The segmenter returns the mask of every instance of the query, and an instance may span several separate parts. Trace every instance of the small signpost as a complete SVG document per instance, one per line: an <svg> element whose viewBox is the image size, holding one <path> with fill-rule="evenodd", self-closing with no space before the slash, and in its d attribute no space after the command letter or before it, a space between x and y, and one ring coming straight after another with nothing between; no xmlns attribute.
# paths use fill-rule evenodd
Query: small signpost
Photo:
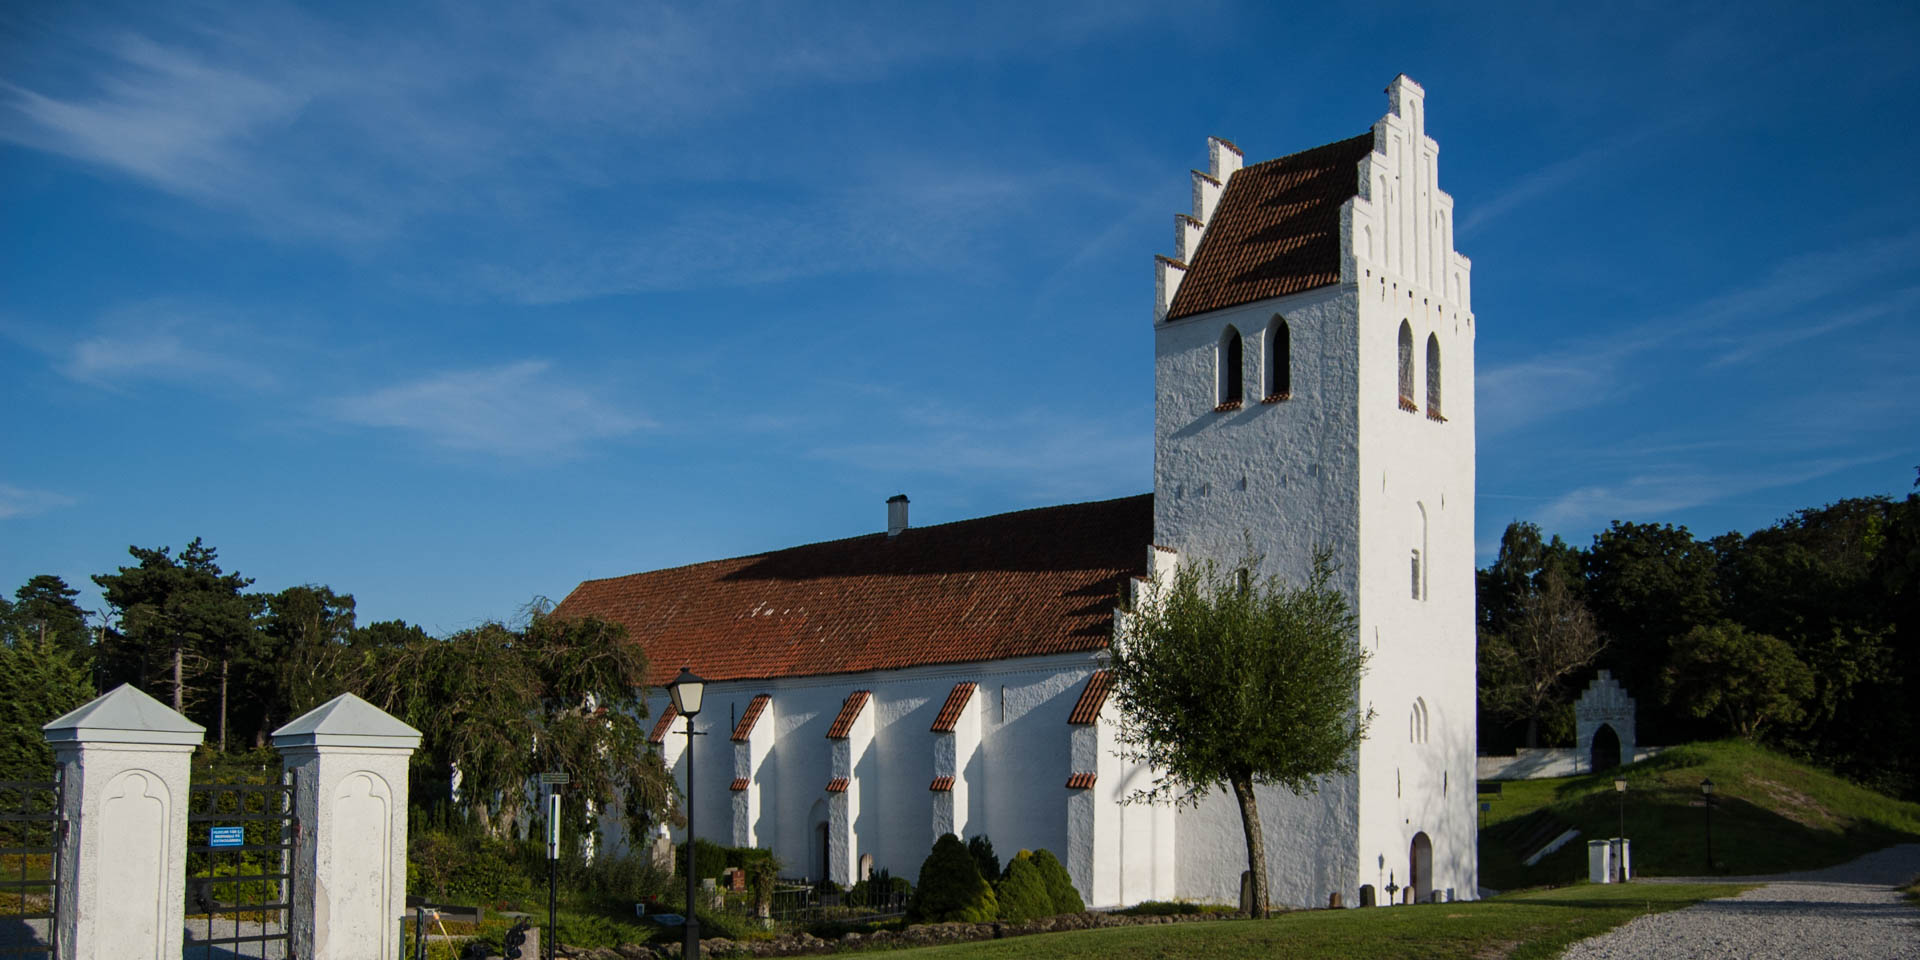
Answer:
<svg viewBox="0 0 1920 960"><path fill-rule="evenodd" d="M547 931L548 941L545 946L546 960L553 960L558 941L557 930L557 870L561 841L561 801L560 788L570 782L570 775L564 772L542 772L539 777L541 783L548 787L547 820L547 855L549 862L549 925Z"/></svg>
<svg viewBox="0 0 1920 960"><path fill-rule="evenodd" d="M209 830L208 847L238 847L245 845L244 826L211 826Z"/></svg>

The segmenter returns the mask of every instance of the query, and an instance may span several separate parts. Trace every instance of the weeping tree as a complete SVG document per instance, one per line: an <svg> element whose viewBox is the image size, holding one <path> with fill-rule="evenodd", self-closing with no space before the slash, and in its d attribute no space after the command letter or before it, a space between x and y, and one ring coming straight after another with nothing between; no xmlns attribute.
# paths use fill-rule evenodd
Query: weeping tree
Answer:
<svg viewBox="0 0 1920 960"><path fill-rule="evenodd" d="M1281 785L1298 796L1315 791L1327 776L1352 774L1372 713L1361 714L1356 697L1367 656L1357 643L1356 620L1344 596L1329 586L1333 570L1328 553L1318 551L1304 586L1255 577L1259 558L1244 560L1223 572L1211 561L1184 565L1124 613L1111 650L1111 666L1122 722L1119 737L1130 759L1147 762L1158 775L1152 786L1128 799L1193 804L1222 784L1231 790L1241 814L1253 887L1253 914L1264 917L1269 909L1266 859L1255 785Z"/></svg>

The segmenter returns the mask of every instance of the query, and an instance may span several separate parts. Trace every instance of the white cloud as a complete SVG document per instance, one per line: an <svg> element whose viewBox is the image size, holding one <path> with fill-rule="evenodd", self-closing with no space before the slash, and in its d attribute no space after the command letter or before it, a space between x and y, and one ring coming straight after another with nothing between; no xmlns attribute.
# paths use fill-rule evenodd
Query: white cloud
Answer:
<svg viewBox="0 0 1920 960"><path fill-rule="evenodd" d="M111 389L123 389L141 381L196 385L202 388L235 387L256 390L272 386L275 378L253 356L261 352L261 338L243 324L213 317L209 312L181 304L159 301L116 309L103 316L92 332L56 349L57 367L67 378Z"/></svg>
<svg viewBox="0 0 1920 960"><path fill-rule="evenodd" d="M0 484L0 520L34 516L53 510L73 505L77 502L74 498L50 491L35 490Z"/></svg>
<svg viewBox="0 0 1920 960"><path fill-rule="evenodd" d="M622 437L652 425L648 420L626 413L552 370L550 362L531 360L508 365L447 372L326 403L325 412L344 423L409 432L445 449L515 458L579 455L588 443Z"/></svg>

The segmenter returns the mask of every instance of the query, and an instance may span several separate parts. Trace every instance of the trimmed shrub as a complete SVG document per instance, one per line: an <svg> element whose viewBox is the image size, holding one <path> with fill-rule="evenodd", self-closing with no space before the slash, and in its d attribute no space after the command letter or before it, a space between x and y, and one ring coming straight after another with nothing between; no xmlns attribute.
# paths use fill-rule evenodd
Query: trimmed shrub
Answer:
<svg viewBox="0 0 1920 960"><path fill-rule="evenodd" d="M1087 909L1065 868L1050 851L1042 849L1034 853L1032 859L1044 881L1054 914L1082 913Z"/></svg>
<svg viewBox="0 0 1920 960"><path fill-rule="evenodd" d="M1002 876L1001 864L990 839L984 834L973 837L967 841L967 850L974 859L981 876L989 880L993 880Z"/></svg>
<svg viewBox="0 0 1920 960"><path fill-rule="evenodd" d="M917 922L989 922L997 915L997 901L992 888L981 876L973 858L963 843L952 834L945 834L936 841L921 868L916 892L909 906L909 918Z"/></svg>
<svg viewBox="0 0 1920 960"><path fill-rule="evenodd" d="M1054 915L1045 880L1030 854L1023 851L1008 864L1005 878L996 887L998 919L1009 922L1021 922Z"/></svg>

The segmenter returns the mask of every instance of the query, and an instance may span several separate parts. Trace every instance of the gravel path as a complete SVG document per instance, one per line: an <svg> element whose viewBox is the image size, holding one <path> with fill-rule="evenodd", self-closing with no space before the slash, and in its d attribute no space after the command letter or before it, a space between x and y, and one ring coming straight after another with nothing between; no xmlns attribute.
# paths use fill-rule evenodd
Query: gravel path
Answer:
<svg viewBox="0 0 1920 960"><path fill-rule="evenodd" d="M1573 945L1562 957L1568 960L1800 960L1807 957L1840 960L1910 960L1920 957L1920 908L1902 898L1896 889L1920 874L1920 844L1906 844L1886 849L1834 868L1771 877L1642 879L1634 882L1759 882L1767 884L1734 898L1707 901L1682 910L1639 918L1610 932Z"/></svg>

